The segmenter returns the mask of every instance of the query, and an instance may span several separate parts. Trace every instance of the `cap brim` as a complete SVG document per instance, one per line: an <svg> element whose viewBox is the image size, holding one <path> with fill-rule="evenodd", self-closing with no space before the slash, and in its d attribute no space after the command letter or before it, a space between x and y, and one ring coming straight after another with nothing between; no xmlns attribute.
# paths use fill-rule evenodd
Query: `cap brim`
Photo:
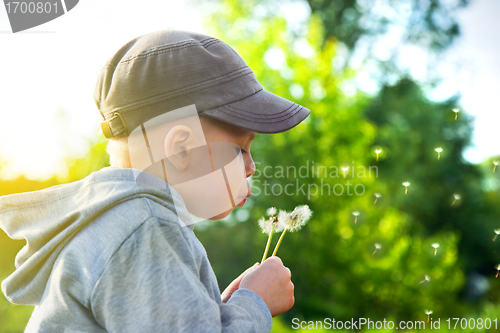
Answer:
<svg viewBox="0 0 500 333"><path fill-rule="evenodd" d="M267 133L267 134L284 132L294 127L304 120L310 113L309 109L264 90L260 91L240 100L212 109L200 112L200 115L204 115L242 128L259 133Z"/></svg>

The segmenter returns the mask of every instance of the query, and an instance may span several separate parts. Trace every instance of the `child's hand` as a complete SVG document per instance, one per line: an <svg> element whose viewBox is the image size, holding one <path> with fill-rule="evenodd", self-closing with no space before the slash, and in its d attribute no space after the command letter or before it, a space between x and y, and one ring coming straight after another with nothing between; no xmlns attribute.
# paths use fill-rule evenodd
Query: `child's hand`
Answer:
<svg viewBox="0 0 500 333"><path fill-rule="evenodd" d="M285 267L279 257L273 256L265 260L262 264L246 273L241 280L239 287L247 289L252 291L262 298L268 307L273 317L285 312L289 310L294 305L294 286L291 280L291 273L289 269Z"/></svg>
<svg viewBox="0 0 500 333"><path fill-rule="evenodd" d="M247 269L239 276L233 281L230 284L224 291L221 295L221 297L222 303L226 303L234 292L239 289L239 286L242 279L248 271L255 267L256 267L260 264L258 262L251 267Z"/></svg>

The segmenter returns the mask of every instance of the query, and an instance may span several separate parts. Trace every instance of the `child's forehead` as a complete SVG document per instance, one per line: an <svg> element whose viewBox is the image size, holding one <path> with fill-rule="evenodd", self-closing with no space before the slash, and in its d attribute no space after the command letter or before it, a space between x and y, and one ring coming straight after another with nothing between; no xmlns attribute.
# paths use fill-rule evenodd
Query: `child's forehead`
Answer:
<svg viewBox="0 0 500 333"><path fill-rule="evenodd" d="M212 135L223 136L229 136L240 139L245 139L251 142L255 137L257 133L237 126L214 119L211 119L207 122L202 122L205 126L203 127L208 127L208 133L212 133Z"/></svg>

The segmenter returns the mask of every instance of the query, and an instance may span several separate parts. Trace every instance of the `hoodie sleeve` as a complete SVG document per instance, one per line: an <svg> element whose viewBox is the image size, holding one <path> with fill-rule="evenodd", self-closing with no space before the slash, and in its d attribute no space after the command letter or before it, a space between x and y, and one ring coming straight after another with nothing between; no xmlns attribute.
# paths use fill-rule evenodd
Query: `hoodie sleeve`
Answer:
<svg viewBox="0 0 500 333"><path fill-rule="evenodd" d="M123 243L108 262L92 293L91 300L92 311L97 322L109 332L230 332L234 333L253 332L257 333L270 331L272 324L271 314L263 300L253 292L243 289L236 291L227 303L221 303L219 291L211 297L208 286L212 282L204 270L200 270L205 254L201 255L195 250L195 246L189 236L190 230L175 223L168 222L152 217L147 220L131 235Z"/></svg>

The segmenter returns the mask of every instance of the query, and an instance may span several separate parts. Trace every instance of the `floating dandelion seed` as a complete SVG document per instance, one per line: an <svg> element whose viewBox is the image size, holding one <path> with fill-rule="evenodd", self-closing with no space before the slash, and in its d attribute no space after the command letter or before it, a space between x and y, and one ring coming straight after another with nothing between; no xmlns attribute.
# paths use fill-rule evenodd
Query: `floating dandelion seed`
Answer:
<svg viewBox="0 0 500 333"><path fill-rule="evenodd" d="M497 161L493 161L494 166L493 171L494 173L496 169L496 166L500 163Z"/></svg>
<svg viewBox="0 0 500 333"><path fill-rule="evenodd" d="M437 249L440 245L437 243L433 243L432 246L435 250L435 253L433 254L437 255Z"/></svg>
<svg viewBox="0 0 500 333"><path fill-rule="evenodd" d="M376 204L379 197L380 199L381 195L380 193L374 193L374 194L376 198L374 202L374 204Z"/></svg>
<svg viewBox="0 0 500 333"><path fill-rule="evenodd" d="M493 241L496 241L497 238L500 233L500 229L495 229L494 231L495 233L495 237L494 235Z"/></svg>
<svg viewBox="0 0 500 333"><path fill-rule="evenodd" d="M277 244L273 252L272 256L275 256L286 232L288 231L293 232L298 230L305 225L312 215L311 211L307 205L301 205L303 206L298 206L290 213L283 211L279 211L278 218L279 222L283 227L283 231Z"/></svg>
<svg viewBox="0 0 500 333"><path fill-rule="evenodd" d="M382 151L382 149L375 149L376 156L376 160L379 161L379 155Z"/></svg>
<svg viewBox="0 0 500 333"><path fill-rule="evenodd" d="M440 158L440 153L444 150L440 147L436 148L435 150L438 154L438 161Z"/></svg>
<svg viewBox="0 0 500 333"><path fill-rule="evenodd" d="M277 209L274 207L269 208L266 212L267 214L267 215L271 216L275 216L277 212Z"/></svg>
<svg viewBox="0 0 500 333"><path fill-rule="evenodd" d="M407 194L407 189L409 185L410 187L410 182L403 182L402 185L405 186L405 194Z"/></svg>
<svg viewBox="0 0 500 333"><path fill-rule="evenodd" d="M455 194L453 195L454 199L453 203L450 205L453 206L459 199L460 201L461 197L459 194Z"/></svg>
<svg viewBox="0 0 500 333"><path fill-rule="evenodd" d="M496 278L498 278L500 271L500 264L495 267L497 270Z"/></svg>
<svg viewBox="0 0 500 333"><path fill-rule="evenodd" d="M426 310L425 312L427 315L428 316L427 323L429 323L430 315L434 312L431 310Z"/></svg>
<svg viewBox="0 0 500 333"><path fill-rule="evenodd" d="M378 243L375 243L374 246L375 246L375 250L372 254L372 257L377 251L377 250L382 248L382 245Z"/></svg>
<svg viewBox="0 0 500 333"><path fill-rule="evenodd" d="M343 173L343 178L346 178L346 172L348 171L349 167L347 166L343 167L341 167L341 169Z"/></svg>
<svg viewBox="0 0 500 333"><path fill-rule="evenodd" d="M461 111L457 108L455 108L452 110L455 114L455 120L457 120L458 114L459 111Z"/></svg>
<svg viewBox="0 0 500 333"><path fill-rule="evenodd" d="M353 215L355 216L355 221L354 221L356 225L357 221L357 218L360 213L358 212L360 211L353 211L352 214Z"/></svg>
<svg viewBox="0 0 500 333"><path fill-rule="evenodd" d="M419 284L421 284L427 281L429 281L432 279L427 275L425 275L424 280L420 281Z"/></svg>
<svg viewBox="0 0 500 333"><path fill-rule="evenodd" d="M265 218L261 218L258 222L263 232L269 234L268 239L264 254L261 263L266 259L272 238L274 232L278 232L283 230L283 226L279 218L276 214L277 212L276 208L271 207L266 212L269 217L267 220Z"/></svg>

